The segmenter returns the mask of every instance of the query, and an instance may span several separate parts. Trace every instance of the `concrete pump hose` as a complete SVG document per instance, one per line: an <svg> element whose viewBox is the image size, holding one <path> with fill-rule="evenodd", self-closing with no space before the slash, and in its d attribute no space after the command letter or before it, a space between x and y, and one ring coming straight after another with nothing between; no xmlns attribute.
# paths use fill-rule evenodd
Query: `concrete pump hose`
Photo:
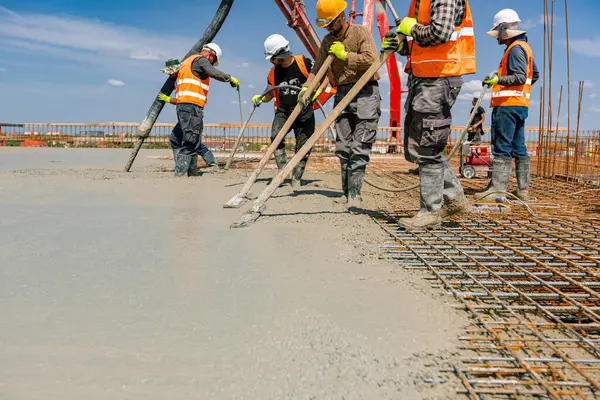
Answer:
<svg viewBox="0 0 600 400"><path fill-rule="evenodd" d="M481 104L486 94L490 88L489 86L484 86L482 91L466 125L459 139L450 152L445 158L448 163L453 157L462 144L466 135L467 135L469 127L470 127ZM408 187L400 188L393 188L381 186L372 182L365 178L364 183L379 190L392 193L401 193L413 190L419 187L421 185L417 184ZM492 76L497 73L495 71L488 76Z"/></svg>

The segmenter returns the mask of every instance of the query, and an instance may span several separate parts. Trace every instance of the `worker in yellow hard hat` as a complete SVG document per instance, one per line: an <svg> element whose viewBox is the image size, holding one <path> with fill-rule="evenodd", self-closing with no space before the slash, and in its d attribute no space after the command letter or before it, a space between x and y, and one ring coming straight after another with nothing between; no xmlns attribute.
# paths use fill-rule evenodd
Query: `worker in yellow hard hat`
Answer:
<svg viewBox="0 0 600 400"><path fill-rule="evenodd" d="M381 113L381 100L378 82L380 74L376 73L340 115L336 121L336 156L340 159L343 191L350 209L360 208L361 204L360 194L371 152L376 136L378 123ZM331 66L335 83L338 87L334 107L342 100L372 64L378 60L378 52L371 31L362 25L352 25L347 21L345 13L347 2L343 0L318 0L316 7L317 17L317 25L329 32L323 40L314 66L312 71L318 71L330 53L336 57ZM299 95L302 102L311 101L305 94L308 86L315 76L315 72L312 72Z"/></svg>

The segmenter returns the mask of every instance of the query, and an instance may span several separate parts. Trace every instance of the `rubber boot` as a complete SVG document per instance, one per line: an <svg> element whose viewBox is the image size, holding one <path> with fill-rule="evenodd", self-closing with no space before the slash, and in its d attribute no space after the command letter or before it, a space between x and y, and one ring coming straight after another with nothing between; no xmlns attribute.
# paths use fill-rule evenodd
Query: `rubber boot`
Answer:
<svg viewBox="0 0 600 400"><path fill-rule="evenodd" d="M302 160L298 164L294 169L292 173L292 179L291 184L293 189L296 190L300 189L302 185L302 179L305 169L306 165L306 161Z"/></svg>
<svg viewBox="0 0 600 400"><path fill-rule="evenodd" d="M187 177L191 161L192 161L192 156L186 155L184 155L179 153L176 155L175 172L175 177Z"/></svg>
<svg viewBox="0 0 600 400"><path fill-rule="evenodd" d="M457 215L470 213L472 209L471 205L464 194L463 189L458 179L448 163L444 162L444 186L443 195L444 203L440 211L441 219L446 219Z"/></svg>
<svg viewBox="0 0 600 400"><path fill-rule="evenodd" d="M510 178L512 167L512 158L496 158L493 160L492 171L492 178L490 183L484 192L475 194L475 199L478 200L485 198L487 200L493 200L501 194L491 195L495 192L506 192Z"/></svg>
<svg viewBox="0 0 600 400"><path fill-rule="evenodd" d="M408 230L417 230L436 229L441 227L442 218L441 215L441 209L443 201L443 194L445 169L444 164L435 164L431 165L419 165L420 185L420 210L418 214L411 218L400 219L399 224Z"/></svg>
<svg viewBox="0 0 600 400"><path fill-rule="evenodd" d="M341 176L341 180L343 196L340 198L334 200L335 203L344 204L348 203L348 189L349 167L348 159L340 158Z"/></svg>
<svg viewBox="0 0 600 400"><path fill-rule="evenodd" d="M198 155L193 155L191 156L190 157L190 162L187 175L190 177L195 177L199 176L198 171Z"/></svg>
<svg viewBox="0 0 600 400"><path fill-rule="evenodd" d="M274 154L277 167L281 170L282 169L286 166L287 162L287 154L285 149L277 149Z"/></svg>
<svg viewBox="0 0 600 400"><path fill-rule="evenodd" d="M365 167L353 170L350 170L348 174L348 209L357 209L361 208L361 197L360 195L365 176Z"/></svg>
<svg viewBox="0 0 600 400"><path fill-rule="evenodd" d="M531 158L527 157L515 159L516 172L517 184L517 189L512 193L517 197L523 201L526 202L530 201L529 191L530 179L530 159Z"/></svg>
<svg viewBox="0 0 600 400"><path fill-rule="evenodd" d="M208 171L209 173L218 172L220 171L220 168L216 161L214 154L209 150L209 151L205 153L202 157L204 161L208 166Z"/></svg>

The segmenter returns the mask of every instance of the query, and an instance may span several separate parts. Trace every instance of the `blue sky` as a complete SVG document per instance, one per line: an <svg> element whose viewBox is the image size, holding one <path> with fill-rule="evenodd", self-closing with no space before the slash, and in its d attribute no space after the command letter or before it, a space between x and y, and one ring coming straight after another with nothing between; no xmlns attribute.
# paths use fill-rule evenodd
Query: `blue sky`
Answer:
<svg viewBox="0 0 600 400"><path fill-rule="evenodd" d="M166 57L182 57L203 32L219 4L220 0L109 0L101 1L61 0L6 0L0 2L0 122L140 122L165 78L160 72ZM281 33L290 39L294 51L303 53L303 48L273 0L236 0L228 20L215 40L224 49L224 58L220 68L241 80L245 116L250 109L250 97L262 91L270 65L263 57L263 41L271 33ZM454 110L454 121L457 125L465 122L470 106L470 97L479 90L482 77L497 67L503 48L485 34L496 12L503 8L515 8L529 31L530 40L541 70L543 50L542 0L471 0L475 23L478 64L478 73L467 77L461 98ZM586 129L600 128L600 81L597 77L596 66L600 59L600 32L597 28L600 4L598 0L570 1L573 121L576 117L577 81L586 80L581 126ZM210 99L206 111L206 122L238 122L237 95L228 85L216 82L212 85ZM557 107L559 86L567 83L564 30L564 2L557 0L553 90ZM271 122L273 107L263 106L255 113L254 122ZM539 109L539 85L535 89L529 125L537 125ZM175 122L174 108L167 107L160 118L161 122ZM409 1L391 0L401 16L405 14ZM382 83L385 110L388 106L388 85L385 78ZM314 0L306 0L310 19L314 20ZM566 87L560 125L566 125ZM387 125L389 116L384 113L380 125ZM322 37L326 32L319 28L318 32Z"/></svg>

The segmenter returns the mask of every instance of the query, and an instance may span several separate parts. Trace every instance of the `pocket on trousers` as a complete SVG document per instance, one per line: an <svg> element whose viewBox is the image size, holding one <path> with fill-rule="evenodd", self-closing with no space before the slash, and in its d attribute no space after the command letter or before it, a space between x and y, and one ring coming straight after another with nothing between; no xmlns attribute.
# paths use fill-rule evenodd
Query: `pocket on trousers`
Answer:
<svg viewBox="0 0 600 400"><path fill-rule="evenodd" d="M371 144L375 143L377 131L378 123L377 119L372 121L364 121L364 128L359 134L359 139L361 143L367 144Z"/></svg>
<svg viewBox="0 0 600 400"><path fill-rule="evenodd" d="M359 119L364 120L379 120L381 114L381 110L380 106L381 102L381 99L378 92L375 92L368 96L358 97L356 102L357 106L356 114Z"/></svg>
<svg viewBox="0 0 600 400"><path fill-rule="evenodd" d="M448 142L448 137L451 131L451 119L431 119L425 118L423 121L423 130L420 142L420 147L444 147Z"/></svg>

